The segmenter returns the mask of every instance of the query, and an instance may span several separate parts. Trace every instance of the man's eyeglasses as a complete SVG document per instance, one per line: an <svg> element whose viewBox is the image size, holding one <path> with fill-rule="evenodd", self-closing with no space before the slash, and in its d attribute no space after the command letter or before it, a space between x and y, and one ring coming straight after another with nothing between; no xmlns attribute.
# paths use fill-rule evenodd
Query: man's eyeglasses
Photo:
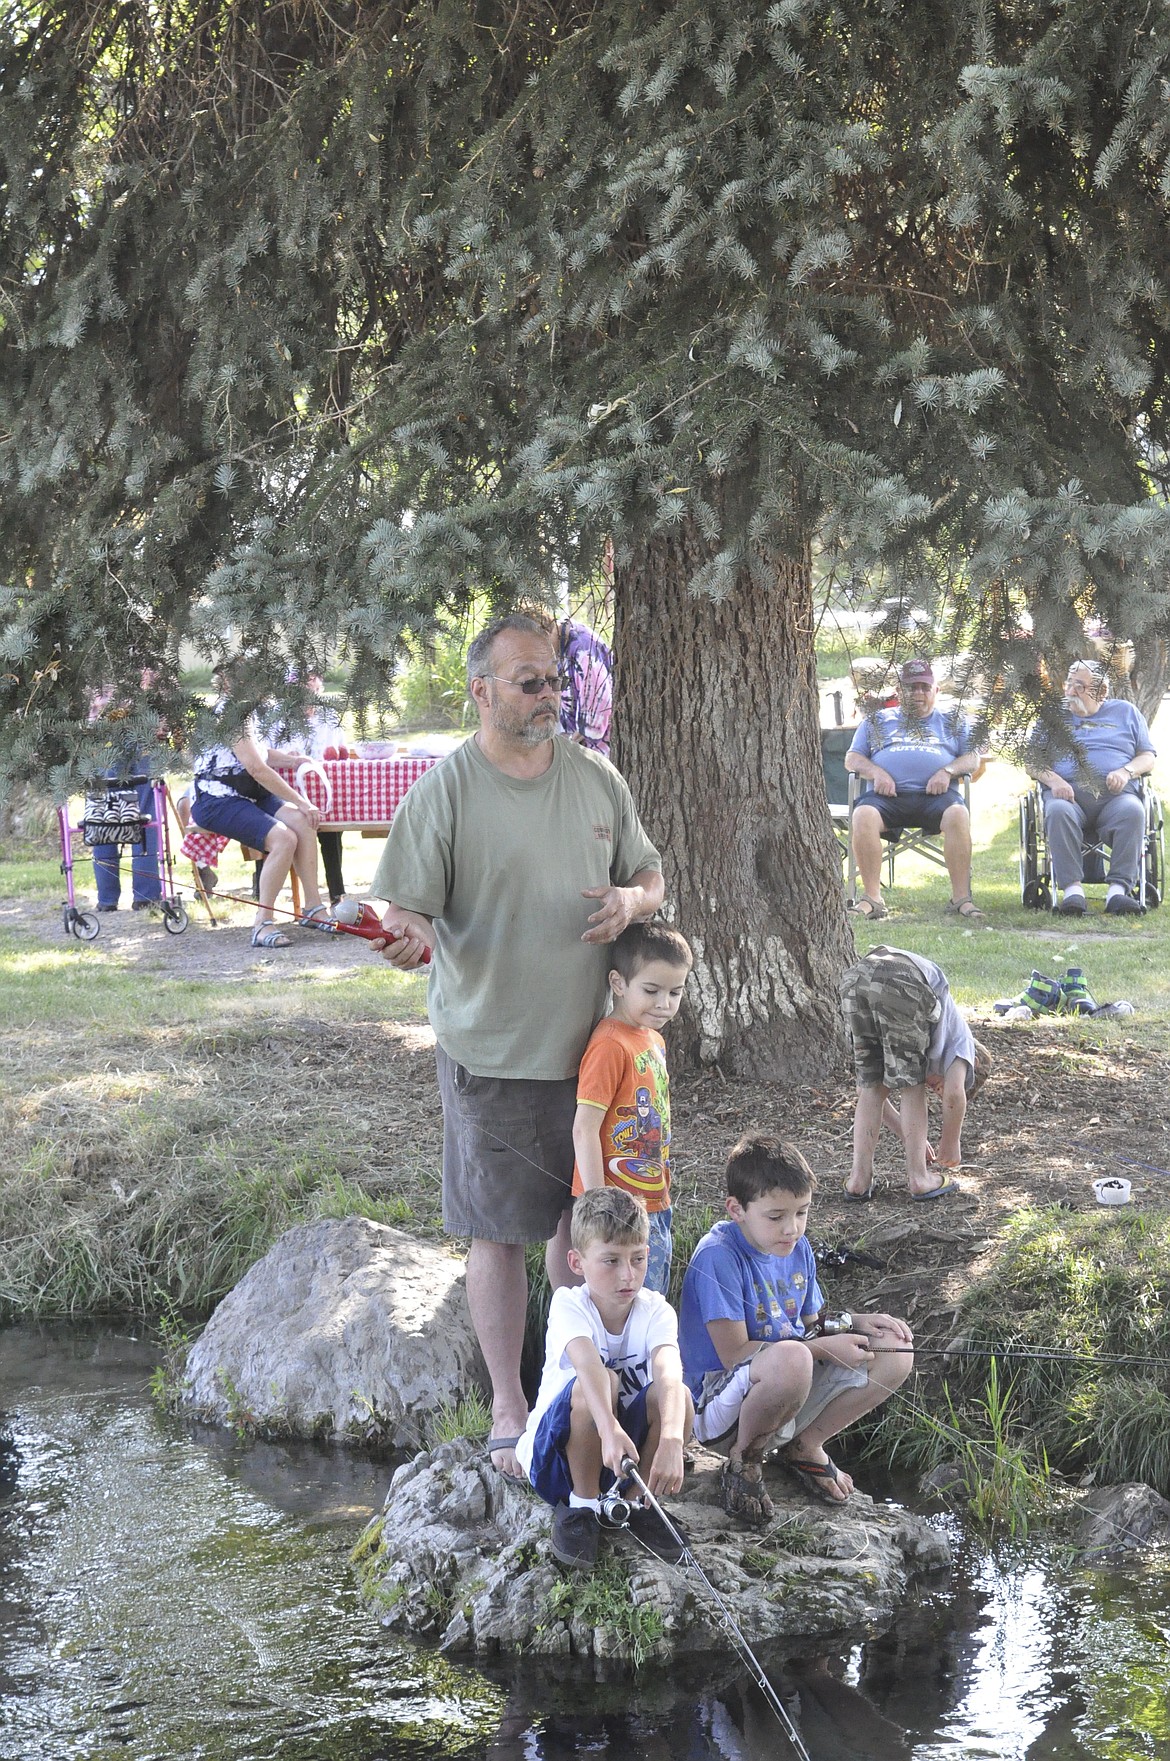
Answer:
<svg viewBox="0 0 1170 1761"><path fill-rule="evenodd" d="M567 676L560 673L533 676L520 680L511 679L500 675L480 675L507 684L529 696L536 696L545 690L559 694L563 692L568 682Z"/></svg>

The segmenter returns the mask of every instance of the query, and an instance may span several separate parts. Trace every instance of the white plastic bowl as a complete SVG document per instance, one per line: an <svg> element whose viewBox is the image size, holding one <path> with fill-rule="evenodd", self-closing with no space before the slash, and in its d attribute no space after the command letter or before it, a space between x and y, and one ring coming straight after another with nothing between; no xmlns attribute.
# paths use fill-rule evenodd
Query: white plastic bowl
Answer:
<svg viewBox="0 0 1170 1761"><path fill-rule="evenodd" d="M1129 1203L1131 1194L1131 1182L1121 1177L1099 1178L1093 1182L1093 1189L1099 1204L1107 1206L1120 1206Z"/></svg>

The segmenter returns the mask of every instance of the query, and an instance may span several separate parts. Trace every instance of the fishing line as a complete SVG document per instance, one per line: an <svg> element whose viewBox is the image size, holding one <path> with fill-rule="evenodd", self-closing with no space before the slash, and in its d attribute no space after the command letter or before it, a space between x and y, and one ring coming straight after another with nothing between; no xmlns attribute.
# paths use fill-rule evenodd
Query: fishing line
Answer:
<svg viewBox="0 0 1170 1761"><path fill-rule="evenodd" d="M982 1359L1000 1358L1027 1361L1069 1362L1091 1366L1140 1365L1170 1370L1170 1358L1125 1354L1093 1354L1085 1352L1068 1352L1008 1346L988 1347L957 1346L937 1347L915 1345L894 1347L875 1345L870 1341L868 1347L873 1354L914 1354L918 1356L967 1357Z"/></svg>
<svg viewBox="0 0 1170 1761"><path fill-rule="evenodd" d="M641 1476L633 1459L627 1456L622 1459L622 1474L637 1485L643 1497L664 1525L675 1543L681 1550L682 1560L701 1582L717 1612L737 1654L748 1669L801 1761L812 1761L796 1727L724 1598L715 1587L694 1554L688 1537L676 1526Z"/></svg>

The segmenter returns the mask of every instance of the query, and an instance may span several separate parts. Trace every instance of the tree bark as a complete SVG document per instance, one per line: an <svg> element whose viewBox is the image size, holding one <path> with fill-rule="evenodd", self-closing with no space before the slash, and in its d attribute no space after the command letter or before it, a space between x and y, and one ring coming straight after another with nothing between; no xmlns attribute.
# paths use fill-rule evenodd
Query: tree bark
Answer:
<svg viewBox="0 0 1170 1761"><path fill-rule="evenodd" d="M1128 676L1134 702L1148 723L1152 723L1160 708L1170 683L1170 644L1164 632L1147 632L1133 643L1133 663Z"/></svg>
<svg viewBox="0 0 1170 1761"><path fill-rule="evenodd" d="M662 850L667 886L666 912L692 944L696 965L669 1042L673 1068L717 1064L728 1075L799 1082L819 1079L842 1061L844 1047L837 980L855 954L844 911L840 855L827 809L820 750L809 554L793 559L758 556L739 571L733 592L720 601L687 592L687 584L708 553L693 525L655 538L615 570L615 760L630 782L647 830Z"/></svg>

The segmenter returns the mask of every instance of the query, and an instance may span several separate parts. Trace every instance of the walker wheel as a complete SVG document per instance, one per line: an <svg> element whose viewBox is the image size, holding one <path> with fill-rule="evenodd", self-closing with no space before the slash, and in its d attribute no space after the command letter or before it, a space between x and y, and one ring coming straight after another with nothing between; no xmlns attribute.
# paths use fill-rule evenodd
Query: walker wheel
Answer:
<svg viewBox="0 0 1170 1761"><path fill-rule="evenodd" d="M87 942L95 940L100 932L100 923L96 914L80 911L73 914L69 927L74 937L80 941Z"/></svg>
<svg viewBox="0 0 1170 1761"><path fill-rule="evenodd" d="M177 901L163 903L163 922L166 932L173 935L180 935L187 929L189 922L188 914L183 904Z"/></svg>

